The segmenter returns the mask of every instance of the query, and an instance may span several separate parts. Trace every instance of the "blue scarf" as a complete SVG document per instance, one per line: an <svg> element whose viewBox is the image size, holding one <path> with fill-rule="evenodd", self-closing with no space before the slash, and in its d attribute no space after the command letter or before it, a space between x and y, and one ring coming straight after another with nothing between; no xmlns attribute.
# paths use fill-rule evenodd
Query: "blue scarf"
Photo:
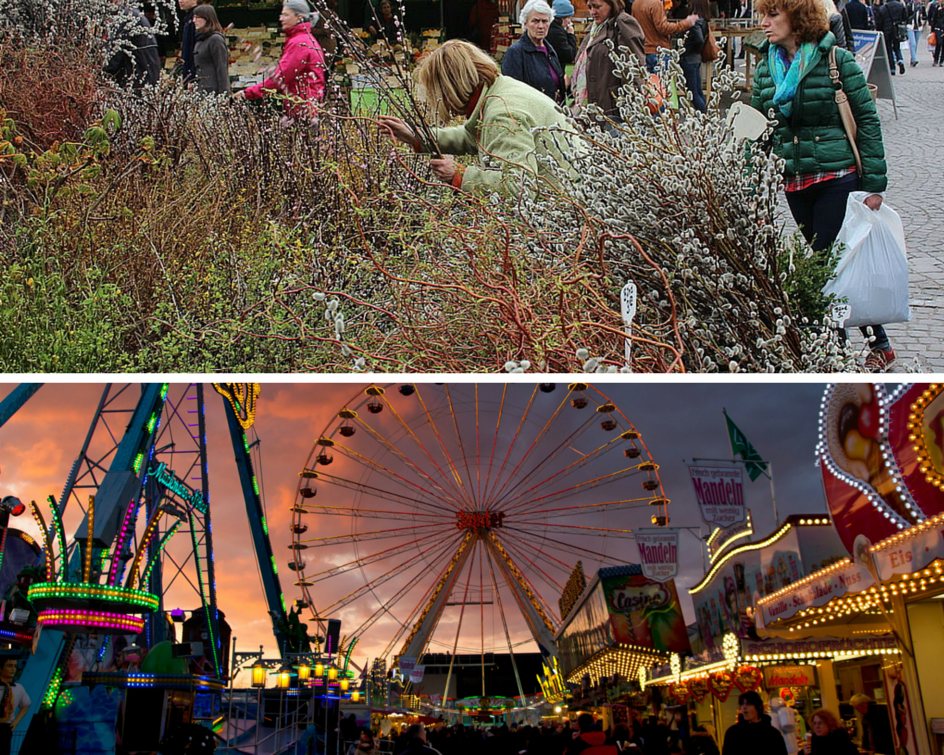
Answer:
<svg viewBox="0 0 944 755"><path fill-rule="evenodd" d="M776 88L773 101L784 116L789 117L792 112L793 100L795 96L800 82L810 68L817 47L814 43L808 42L801 45L792 62L788 61L785 49L778 44L770 44L768 51L768 63L770 72Z"/></svg>

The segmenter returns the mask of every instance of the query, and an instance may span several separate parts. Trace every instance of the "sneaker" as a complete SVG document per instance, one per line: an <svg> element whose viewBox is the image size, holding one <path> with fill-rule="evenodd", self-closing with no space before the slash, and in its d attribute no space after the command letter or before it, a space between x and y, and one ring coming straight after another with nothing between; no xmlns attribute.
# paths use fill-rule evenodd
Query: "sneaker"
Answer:
<svg viewBox="0 0 944 755"><path fill-rule="evenodd" d="M906 71L905 65L904 65L903 61L899 61L898 65L900 74L904 75Z"/></svg>
<svg viewBox="0 0 944 755"><path fill-rule="evenodd" d="M875 373L880 372L885 372L890 365L895 361L896 357L895 353L893 349L887 350L872 350L865 360L864 367L866 371Z"/></svg>
<svg viewBox="0 0 944 755"><path fill-rule="evenodd" d="M915 67L918 65L918 61L916 60L912 60L910 63L911 67Z"/></svg>

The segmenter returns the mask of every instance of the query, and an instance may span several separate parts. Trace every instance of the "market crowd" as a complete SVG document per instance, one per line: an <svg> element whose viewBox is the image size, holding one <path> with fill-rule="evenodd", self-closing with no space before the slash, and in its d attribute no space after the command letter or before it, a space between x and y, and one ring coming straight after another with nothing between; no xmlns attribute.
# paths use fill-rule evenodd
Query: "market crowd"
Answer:
<svg viewBox="0 0 944 755"><path fill-rule="evenodd" d="M353 716L341 722L341 733L347 745L347 755L380 755L383 751L397 755L476 755L485 752L491 755L603 755L720 755L713 728L710 724L697 725L693 715L685 717L679 708L663 710L663 717L643 716L633 708L620 708L627 713L627 720L610 726L606 731L591 713L582 713L574 721L554 722L546 721L539 725L510 725L489 726L413 724L391 732L392 747L381 748L369 728L357 729ZM860 749L868 753L893 753L894 747L887 717L866 695L856 695L851 703L859 715L860 739L853 744L844 724L834 712L821 708L812 712L807 721L799 723L797 713L775 696L766 710L760 694L752 691L739 695L737 720L725 733L721 755L800 755L859 755Z"/></svg>

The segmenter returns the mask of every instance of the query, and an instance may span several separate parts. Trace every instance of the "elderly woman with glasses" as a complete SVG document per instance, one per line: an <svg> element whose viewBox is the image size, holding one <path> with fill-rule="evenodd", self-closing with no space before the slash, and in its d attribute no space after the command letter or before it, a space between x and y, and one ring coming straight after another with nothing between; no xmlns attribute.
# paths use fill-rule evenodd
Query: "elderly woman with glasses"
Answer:
<svg viewBox="0 0 944 755"><path fill-rule="evenodd" d="M521 37L509 48L503 57L501 65L502 74L517 79L540 91L558 103L563 103L566 95L564 71L554 47L547 43L546 39L555 14L554 10L543 0L528 0L519 15L519 22L525 30Z"/></svg>
<svg viewBox="0 0 944 755"><path fill-rule="evenodd" d="M466 191L491 191L520 192L522 173L529 173L554 182L554 172L543 157L565 166L578 144L578 138L561 109L547 96L527 85L508 76L501 75L495 62L477 47L461 40L450 40L422 61L415 74L419 88L433 116L442 123L461 115L467 119L463 125L433 129L433 135L443 156L431 161L433 173L448 184ZM382 115L379 121L392 137L410 145L418 152L432 152L434 148L401 119ZM479 155L480 165L465 167L456 163L453 155Z"/></svg>

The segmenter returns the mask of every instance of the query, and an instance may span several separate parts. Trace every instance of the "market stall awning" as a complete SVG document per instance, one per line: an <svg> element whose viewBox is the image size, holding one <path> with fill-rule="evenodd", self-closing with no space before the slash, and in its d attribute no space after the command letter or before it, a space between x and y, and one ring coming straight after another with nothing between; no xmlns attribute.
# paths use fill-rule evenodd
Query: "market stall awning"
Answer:
<svg viewBox="0 0 944 755"><path fill-rule="evenodd" d="M862 544L855 560L849 558L812 574L796 583L758 601L758 619L765 631L772 636L813 636L832 633L837 625L853 625L865 635L869 631L888 631L887 611L893 598L900 596L918 599L940 591L944 581L944 514L940 514L873 545Z"/></svg>

